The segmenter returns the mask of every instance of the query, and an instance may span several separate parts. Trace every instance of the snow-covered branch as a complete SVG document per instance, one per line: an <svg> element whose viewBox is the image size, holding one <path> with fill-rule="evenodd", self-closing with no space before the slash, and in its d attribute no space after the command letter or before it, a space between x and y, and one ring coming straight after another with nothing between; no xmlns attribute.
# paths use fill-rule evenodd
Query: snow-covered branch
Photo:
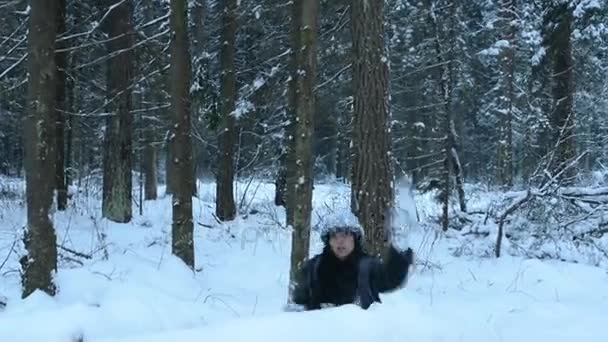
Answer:
<svg viewBox="0 0 608 342"><path fill-rule="evenodd" d="M508 215L512 214L514 212L524 204L533 198L533 193L529 189L524 195L520 195L512 201L510 205L499 215L499 222L497 238L495 252L496 258L500 257L501 250L502 240L504 233L503 227L506 219Z"/></svg>
<svg viewBox="0 0 608 342"><path fill-rule="evenodd" d="M5 70L1 73L0 74L0 79L1 79L17 66L24 61L27 56L27 54L24 54L20 59Z"/></svg>

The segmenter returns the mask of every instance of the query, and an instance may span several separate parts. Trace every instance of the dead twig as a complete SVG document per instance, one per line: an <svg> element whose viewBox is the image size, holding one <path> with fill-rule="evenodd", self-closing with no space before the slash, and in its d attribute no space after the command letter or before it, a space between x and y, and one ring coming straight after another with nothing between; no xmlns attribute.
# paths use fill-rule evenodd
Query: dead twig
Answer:
<svg viewBox="0 0 608 342"><path fill-rule="evenodd" d="M12 253L13 252L17 242L17 240L15 239L12 244L10 249L6 257L0 266L0 271L3 268L9 259Z"/></svg>
<svg viewBox="0 0 608 342"><path fill-rule="evenodd" d="M87 259L92 259L92 255L87 254L76 251L66 247L62 245L58 245L58 248L64 251L72 254L79 257Z"/></svg>
<svg viewBox="0 0 608 342"><path fill-rule="evenodd" d="M514 200L508 208L500 215L499 220L499 224L496 245L495 254L498 259L500 256L502 239L504 234L503 230L504 222L508 215L512 214L516 210L524 204L532 199L533 195L532 191L528 190L525 196L520 197Z"/></svg>
<svg viewBox="0 0 608 342"><path fill-rule="evenodd" d="M60 255L60 257L66 261L75 263L81 266L84 266L84 264L81 260L65 255Z"/></svg>

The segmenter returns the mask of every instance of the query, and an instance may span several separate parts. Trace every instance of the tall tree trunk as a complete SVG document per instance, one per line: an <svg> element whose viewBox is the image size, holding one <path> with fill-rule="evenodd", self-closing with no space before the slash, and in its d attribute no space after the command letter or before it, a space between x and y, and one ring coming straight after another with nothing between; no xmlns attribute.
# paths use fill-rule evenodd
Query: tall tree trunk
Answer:
<svg viewBox="0 0 608 342"><path fill-rule="evenodd" d="M220 91L220 113L223 123L219 138L219 159L217 176L216 199L216 216L223 221L229 221L234 219L236 215L236 210L233 187L235 169L234 160L234 147L236 139L235 116L235 104L237 95L235 67L235 51L237 23L237 0L222 0L222 23L220 60L221 68Z"/></svg>
<svg viewBox="0 0 608 342"><path fill-rule="evenodd" d="M156 148L154 140L154 133L151 127L145 130L145 145L144 150L143 163L145 178L145 192L144 196L146 200L155 200L157 197L157 155Z"/></svg>
<svg viewBox="0 0 608 342"><path fill-rule="evenodd" d="M50 215L50 209L53 199L53 192L55 184L56 113L55 115L56 85L55 45L57 25L57 9L59 5L58 0L31 0L30 5L30 14L28 36L28 100L26 117L24 121L24 130L27 212L27 224L24 236L24 244L28 254L20 259L22 270L22 298L39 289L53 296L56 292L56 286L53 281L53 274L57 268L56 235Z"/></svg>
<svg viewBox="0 0 608 342"><path fill-rule="evenodd" d="M132 217L132 119L131 110L132 106L131 89L133 52L129 49L133 46L132 7L132 1L125 1L112 10L108 16L107 30L111 39L108 44L110 53L120 51L120 53L109 60L109 97L114 100L110 103L112 116L108 116L104 146L104 157L103 196L102 213L104 217L112 221L123 223L129 222Z"/></svg>
<svg viewBox="0 0 608 342"><path fill-rule="evenodd" d="M354 55L353 67L354 108L352 172L351 209L358 218L365 231L365 239L370 252L375 255L383 255L386 250L389 231L391 225L390 214L394 200L394 175L391 151L389 100L389 80L388 57L385 52L384 33L383 1L354 0L351 9L351 20Z"/></svg>
<svg viewBox="0 0 608 342"><path fill-rule="evenodd" d="M207 8L206 0L195 0L193 5L191 6L192 14L192 21L194 22L193 43L194 52L191 56L194 62L200 61L197 56L202 56L205 49L206 34L205 27L205 20ZM193 196L197 196L197 181L201 164L204 158L200 157L206 153L207 146L202 146L197 144L193 146L193 169L194 179L192 193ZM194 117L192 118L193 122L197 122L199 119L197 115L198 110L192 110Z"/></svg>
<svg viewBox="0 0 608 342"><path fill-rule="evenodd" d="M290 201L290 192L288 180L294 172L295 161L294 156L295 142L294 138L295 130L296 104L296 79L292 76L288 80L287 99L287 105L284 120L284 126L281 150L279 162L279 170L275 184L275 204L284 206L286 214L286 225L293 226L293 219L294 205ZM291 8L291 27L290 34L291 46L299 46L299 41L300 37L299 32L301 18L298 12L299 6L294 4ZM296 74L298 66L297 63L296 51L291 48L290 55L289 69L290 75Z"/></svg>
<svg viewBox="0 0 608 342"><path fill-rule="evenodd" d="M553 61L553 111L552 124L557 142L557 153L553 160L552 170L554 175L561 174L558 178L563 183L572 183L576 174L576 170L573 166L564 172L564 168L574 160L576 152L576 143L574 134L575 124L573 106L574 80L571 39L573 15L568 3L563 3L550 11L551 21L555 26L552 33L550 44Z"/></svg>
<svg viewBox="0 0 608 342"><path fill-rule="evenodd" d="M195 0L192 9L192 19L194 23L194 29L195 31L193 35L194 39L194 47L197 53L203 50L205 46L206 37L207 37L205 29L205 20L207 8L206 0Z"/></svg>
<svg viewBox="0 0 608 342"><path fill-rule="evenodd" d="M144 194L144 200L153 200L157 199L157 152L156 139L157 133L156 126L153 122L146 123L144 118L144 127L140 127L143 129L144 140L143 155L143 174L145 175ZM151 22L154 18L154 0L147 0L144 4L144 18L145 22ZM151 99L155 98L154 89L146 88L142 93L142 103L145 104L147 99ZM146 28L144 32L148 37L153 35L154 28ZM150 116L157 116L157 111L150 112Z"/></svg>
<svg viewBox="0 0 608 342"><path fill-rule="evenodd" d="M165 147L165 183L166 187L165 191L165 195L172 195L174 192L173 179L176 178L172 175L173 173L173 164L172 157L174 153L172 150L172 146L170 142L170 134L167 134L164 139Z"/></svg>
<svg viewBox="0 0 608 342"><path fill-rule="evenodd" d="M173 197L172 204L173 212L172 235L172 253L184 261L189 267L194 268L195 263L193 235L192 200L192 190L194 179L192 164L191 107L190 91L191 77L191 64L188 45L187 18L187 5L185 0L171 0L171 10L170 23L173 33L171 43L171 90L172 132L170 140L173 166L172 177Z"/></svg>
<svg viewBox="0 0 608 342"><path fill-rule="evenodd" d="M513 186L513 130L512 126L515 97L514 76L516 40L515 35L517 17L515 0L502 0L501 9L501 18L503 21L503 39L510 44L502 50L501 57L501 91L499 95L501 98L501 104L499 110L499 139L498 174L499 182L503 185L509 187Z"/></svg>
<svg viewBox="0 0 608 342"><path fill-rule="evenodd" d="M437 61L438 68L439 96L444 105L439 120L442 124L441 129L444 144L443 149L444 158L441 183L442 219L442 227L445 232L449 225L449 202L454 182L458 193L461 211L466 212L466 205L462 174L462 167L457 150L456 137L456 129L453 116L452 97L454 82L453 60L454 56L455 30L455 20L456 10L454 1L448 0L445 5L448 12L446 16L446 31L442 32L437 16L435 4L428 0L427 5L429 12L429 19L434 29L434 42ZM447 41L447 47L442 43ZM456 182L451 181L453 176Z"/></svg>
<svg viewBox="0 0 608 342"><path fill-rule="evenodd" d="M57 209L61 211L65 210L67 206L67 186L65 176L65 144L64 140L65 122L65 113L67 108L66 101L66 82L67 52L56 52L55 55L57 71L56 88L56 101L55 105L56 121L56 167L55 178L57 193ZM66 0L59 0L56 16L57 24L57 37L66 32ZM59 42L56 48L60 49L65 47L65 43Z"/></svg>
<svg viewBox="0 0 608 342"><path fill-rule="evenodd" d="M350 129L348 121L350 114L339 113L337 120L338 126L336 138L337 142L336 163L336 178L342 182L346 183L350 180L349 163L349 151L350 135L346 132L351 130Z"/></svg>
<svg viewBox="0 0 608 342"><path fill-rule="evenodd" d="M286 198L285 200L286 194L287 180L286 169L287 167L285 159L286 159L286 148L282 147L280 152L279 163L279 168L275 182L275 193L274 202L276 206L281 206L286 207Z"/></svg>
<svg viewBox="0 0 608 342"><path fill-rule="evenodd" d="M314 89L316 74L318 19L318 0L295 0L293 4L294 8L294 19L299 17L300 26L294 34L299 36L299 44L294 46L297 70L291 77L295 79L296 95L296 116L294 153L295 159L295 172L289 180L290 184L289 188L294 190L290 193L293 198L292 203L294 203L290 278L293 282L303 263L308 259L312 205L313 185L313 139L315 106Z"/></svg>
<svg viewBox="0 0 608 342"><path fill-rule="evenodd" d="M69 115L67 121L66 132L66 144L65 167L65 185L67 190L72 181L74 177L73 166L73 150L74 132L76 120L74 115ZM76 82L66 79L67 87L67 108L70 113L75 113L75 107L76 109L75 100L75 90ZM74 61L72 57L69 61L72 66Z"/></svg>

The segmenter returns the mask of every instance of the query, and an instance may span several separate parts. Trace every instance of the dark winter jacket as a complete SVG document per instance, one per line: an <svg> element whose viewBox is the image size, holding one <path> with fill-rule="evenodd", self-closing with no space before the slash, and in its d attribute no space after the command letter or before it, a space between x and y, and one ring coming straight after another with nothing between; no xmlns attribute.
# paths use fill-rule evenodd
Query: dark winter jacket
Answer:
<svg viewBox="0 0 608 342"><path fill-rule="evenodd" d="M388 260L384 263L378 259L367 255L357 243L352 253L345 260L341 260L336 257L329 246L325 247L322 253L307 261L301 269L296 281L292 299L294 304L302 305L306 310L320 309L324 304L330 304L336 306L347 304L356 304L366 310L374 302L380 302L379 293L389 292L404 285L414 257L411 248L401 253L391 246Z"/></svg>

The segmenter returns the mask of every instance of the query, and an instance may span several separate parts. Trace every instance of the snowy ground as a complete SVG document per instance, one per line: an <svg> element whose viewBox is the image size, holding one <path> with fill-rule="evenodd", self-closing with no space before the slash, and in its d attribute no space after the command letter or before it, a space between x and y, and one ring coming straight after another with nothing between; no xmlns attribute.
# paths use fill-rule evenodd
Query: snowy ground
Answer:
<svg viewBox="0 0 608 342"><path fill-rule="evenodd" d="M421 262L406 289L382 296L384 303L364 311L352 305L315 312L295 313L282 312L287 293L290 234L276 224L283 221L283 211L273 206L273 185L253 183L246 198L249 215L229 224L219 225L212 216L214 187L204 183L195 204L195 240L197 272L191 272L170 253L171 210L169 197L144 203L144 216L135 213L133 222L125 225L108 222L100 218L99 192L75 196L76 208L54 215L59 243L65 248L93 256L90 260L62 249L57 282L61 291L54 299L38 292L24 300L20 299L18 259L23 247L17 242L12 253L8 253L25 221L25 213L18 198L0 200L0 266L8 254L8 261L0 268L0 297L8 302L5 309L0 309L0 341L69 341L81 338L85 341L349 341L570 341L574 338L583 341L608 341L608 333L604 325L608 316L608 275L605 269L588 265L546 260L526 259L507 256L497 259L459 253L463 240L451 235L436 234L429 218L439 209L426 195L415 199L422 224L416 225L405 216L412 206L406 195L400 195L401 222L415 225L397 239L401 246L410 245L418 252ZM348 210L348 189L341 185L317 184L315 190L314 224L320 224L330 211ZM320 250L320 242L315 234L312 253ZM239 200L246 185L238 184ZM13 183L13 189L20 189L20 183Z"/></svg>

